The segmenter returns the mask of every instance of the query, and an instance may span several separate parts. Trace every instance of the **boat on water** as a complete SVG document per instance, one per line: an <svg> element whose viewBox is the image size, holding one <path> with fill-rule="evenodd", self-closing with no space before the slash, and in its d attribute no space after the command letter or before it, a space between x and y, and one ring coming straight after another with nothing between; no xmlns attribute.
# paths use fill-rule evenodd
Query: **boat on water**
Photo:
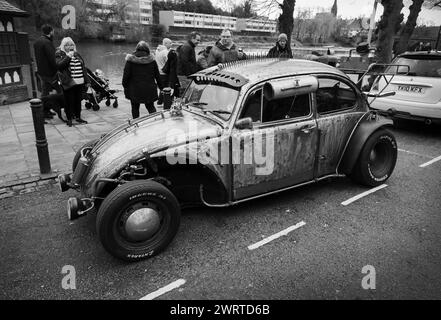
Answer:
<svg viewBox="0 0 441 320"><path fill-rule="evenodd" d="M110 35L109 39L110 41L115 42L124 42L126 39L125 33L115 32L114 32Z"/></svg>

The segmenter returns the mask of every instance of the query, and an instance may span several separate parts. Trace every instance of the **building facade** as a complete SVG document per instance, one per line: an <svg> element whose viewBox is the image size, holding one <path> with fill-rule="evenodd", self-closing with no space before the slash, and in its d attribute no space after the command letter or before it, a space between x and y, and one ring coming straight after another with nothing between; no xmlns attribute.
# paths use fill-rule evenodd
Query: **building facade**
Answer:
<svg viewBox="0 0 441 320"><path fill-rule="evenodd" d="M159 13L159 23L165 26L168 31L175 30L179 28L186 28L197 29L202 31L206 30L217 31L227 28L237 32L244 32L268 34L276 32L277 26L276 21L265 19L254 19L238 18L230 16L226 16L188 12L168 10L161 10Z"/></svg>
<svg viewBox="0 0 441 320"><path fill-rule="evenodd" d="M107 14L111 12L112 7L115 8L124 10L125 23L133 24L137 24L150 25L153 23L152 0L126 0L123 2L116 0L93 0L98 6L97 12ZM109 20L109 22L120 22L118 17L113 16Z"/></svg>
<svg viewBox="0 0 441 320"><path fill-rule="evenodd" d="M0 104L8 104L29 99L29 90L27 85L31 83L30 78L30 49L27 34L20 32L16 29L16 24L14 19L21 17L27 17L29 14L5 1L0 0Z"/></svg>

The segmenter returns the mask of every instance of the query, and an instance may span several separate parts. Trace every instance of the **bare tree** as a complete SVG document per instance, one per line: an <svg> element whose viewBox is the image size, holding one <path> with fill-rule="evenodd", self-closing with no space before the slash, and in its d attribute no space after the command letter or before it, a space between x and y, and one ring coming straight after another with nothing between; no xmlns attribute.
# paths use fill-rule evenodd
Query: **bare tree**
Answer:
<svg viewBox="0 0 441 320"><path fill-rule="evenodd" d="M293 16L295 4L295 0L283 0L283 3L279 5L281 6L282 12L278 19L279 29L280 32L286 34L288 38L288 45L290 45L292 32L293 30L294 20Z"/></svg>
<svg viewBox="0 0 441 320"><path fill-rule="evenodd" d="M295 0L254 0L256 10L259 14L268 16L276 12L281 12L278 18L278 26L279 32L287 34L288 39L288 45L291 41L291 36L293 31L294 21L294 16Z"/></svg>
<svg viewBox="0 0 441 320"><path fill-rule="evenodd" d="M298 10L296 16L294 20L294 27L293 31L295 31L295 38L298 40L304 39L303 38L305 34L305 30L307 26L307 20L312 18L311 17L311 10L309 9L305 9L301 10Z"/></svg>
<svg viewBox="0 0 441 320"><path fill-rule="evenodd" d="M441 0L414 0L409 8L410 11L405 25L402 28L400 32L400 39L397 45L395 54L399 54L407 50L409 41L412 35L417 23L417 19L422 8L422 7L426 7L427 9L434 10L440 9L440 7L437 7L437 3L441 3Z"/></svg>
<svg viewBox="0 0 441 320"><path fill-rule="evenodd" d="M422 7L424 0L413 0L412 4L409 8L410 11L407 20L405 24L402 28L400 32L400 38L398 43L395 49L395 54L399 54L407 50L409 40L411 36L416 25L417 19Z"/></svg>
<svg viewBox="0 0 441 320"><path fill-rule="evenodd" d="M383 63L388 63L391 61L392 57L393 39L395 34L399 31L400 25L403 19L403 15L401 13L403 6L403 0L381 0L381 4L383 5L384 9L383 14L380 21L378 25L378 37L377 48L376 53L378 62Z"/></svg>

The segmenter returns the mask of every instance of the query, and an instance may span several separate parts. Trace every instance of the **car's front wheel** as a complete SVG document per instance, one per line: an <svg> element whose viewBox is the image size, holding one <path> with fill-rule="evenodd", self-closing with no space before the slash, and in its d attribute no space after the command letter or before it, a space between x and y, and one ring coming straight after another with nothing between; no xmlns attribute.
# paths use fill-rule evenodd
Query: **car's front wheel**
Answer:
<svg viewBox="0 0 441 320"><path fill-rule="evenodd" d="M169 189L154 181L148 180L128 182L116 188L105 198L98 211L96 224L97 232L104 247L109 253L120 259L128 261L136 261L152 257L165 249L175 236L178 230L180 222L180 207L176 198Z"/></svg>
<svg viewBox="0 0 441 320"><path fill-rule="evenodd" d="M385 182L389 178L393 171L397 160L397 146L395 138L392 133L384 129L380 129L372 134L367 140L364 145L352 172L351 177L357 182L367 186L375 187Z"/></svg>

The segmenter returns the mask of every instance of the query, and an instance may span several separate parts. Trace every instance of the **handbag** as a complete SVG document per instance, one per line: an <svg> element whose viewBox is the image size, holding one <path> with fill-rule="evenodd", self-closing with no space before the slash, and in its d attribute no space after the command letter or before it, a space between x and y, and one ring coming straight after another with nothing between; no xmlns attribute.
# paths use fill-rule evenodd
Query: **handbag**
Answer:
<svg viewBox="0 0 441 320"><path fill-rule="evenodd" d="M58 71L57 74L59 81L64 90L67 90L71 88L76 85L76 82L69 76L65 73Z"/></svg>

